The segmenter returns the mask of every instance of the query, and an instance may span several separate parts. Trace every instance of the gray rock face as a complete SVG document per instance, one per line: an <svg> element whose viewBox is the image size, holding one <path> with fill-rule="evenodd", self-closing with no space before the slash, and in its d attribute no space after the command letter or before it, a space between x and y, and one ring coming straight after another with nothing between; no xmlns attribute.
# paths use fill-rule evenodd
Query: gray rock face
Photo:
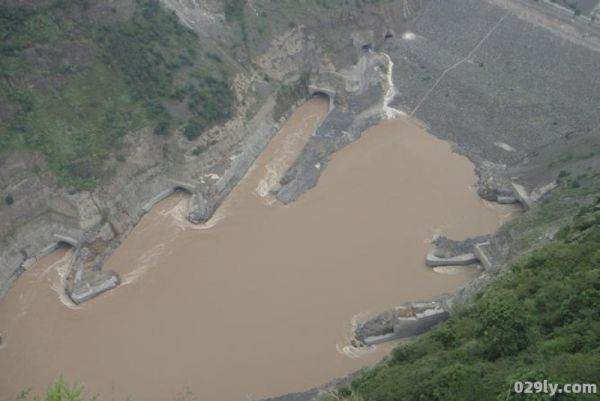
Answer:
<svg viewBox="0 0 600 401"><path fill-rule="evenodd" d="M461 0L456 2L427 1L409 34L388 37L382 47L394 63L393 82L397 91L391 105L422 121L437 136L456 144L456 149L467 156L476 164L480 181L479 194L485 199L513 204L515 199L509 178L514 171L512 167L518 165L528 153L554 142L566 132L588 131L600 125L600 117L590 105L600 102L595 66L600 64L600 50L580 41L565 23L564 30L553 27L548 21L555 17L551 14L539 19L522 19L514 13L521 9L506 6L496 1ZM357 77L359 91L331 114L284 179L277 197L284 202L290 202L315 185L330 155L341 147L360 136L360 130L378 121L381 116L367 115L381 99L381 94L371 93L379 88L367 79L362 82ZM555 54L573 54L574 58L562 57L556 60ZM372 61L367 60L362 71L368 71ZM527 183L530 191L542 183Z"/></svg>
<svg viewBox="0 0 600 401"><path fill-rule="evenodd" d="M123 241L142 215L158 200L180 187L193 194L188 218L197 224L207 220L278 129L273 117L274 86L264 79L265 73L280 83L312 70L310 86L326 93L335 93L334 109L285 176L277 197L288 204L316 184L332 153L360 137L362 132L388 115L392 106L423 122L436 136L450 141L476 164L480 178L480 194L488 199L505 201L513 195L509 178L516 176L530 196L551 182L539 167L548 163L533 154L550 155L548 149L573 137L597 135L600 121L595 105L600 104L600 81L596 79L600 57L598 27L531 5L532 11L524 14L521 1L471 0L411 2L408 13L399 0L353 14L336 16L337 20L308 17L297 29L279 28L272 43L262 43L252 48L253 66L245 65L236 59L237 51L223 47L234 34L223 24L222 3L215 1L192 3L163 0L166 5L174 9L186 25L197 30L203 40L212 41L229 64L238 71L234 86L239 102L235 117L191 143L178 134L164 139L144 130L128 135L124 146L127 162L106 161L118 172L92 193L70 194L57 186L50 174L34 172L45 165L39 155L3 155L0 159L0 193L10 194L15 202L0 202L0 297L13 280L41 256L66 238L77 247L95 250L90 254L77 252L72 275L99 269L107 256Z"/></svg>
<svg viewBox="0 0 600 401"><path fill-rule="evenodd" d="M76 248L68 291L79 302L116 284L118 280L109 277L102 283L96 282L93 273L100 270L106 257L118 247L142 216L157 203L177 190L184 190L192 195L187 219L197 224L207 221L277 131L279 121L275 121L274 112L277 97L272 82L283 83L304 71L317 71L311 77L318 88L320 76L335 73L337 69L325 55L313 33L302 27L291 29L287 27L280 31L287 40L267 43L257 56L253 66L243 65L236 60L234 52L221 49L226 62L238 71L233 85L238 99L235 116L229 121L204 133L197 141L189 142L179 133L166 137L159 137L146 130L126 135L122 151L127 162L107 161L108 168L112 167L117 172L92 193L70 194L57 186L50 174L33 172L37 170L45 171L44 162L38 155L0 155L0 193L10 193L14 202L0 202L0 296L4 295L11 284L19 275L60 243L67 242ZM231 35L226 24L216 22L223 3L209 0L198 9L195 5L165 0L166 4L175 9L186 25L196 29L205 40L213 41ZM344 52L355 53L355 48L343 48ZM273 59L282 61L273 65Z"/></svg>
<svg viewBox="0 0 600 401"><path fill-rule="evenodd" d="M34 166L43 166L44 162L38 156L10 155L0 157L0 193L12 193L14 201L11 205L0 202L0 298L4 295L13 281L36 261L61 243L66 243L76 248L68 291L76 302L81 302L118 284L118 280L114 274L99 283L91 272L99 271L107 256L119 246L142 216L157 203L177 190L184 190L192 195L188 217L193 223L202 223L210 218L218 206L245 173L255 159L277 131L278 125L273 116L275 97L272 91L260 99L249 93L247 102L254 101L253 110L247 110L245 105L239 106L236 116L222 126L213 128L192 144L179 134L160 138L146 130L129 134L123 147L127 162L120 164L116 175L105 182L95 192L70 194L58 187L51 176L45 173L32 173ZM240 83L236 89L246 95L249 86L261 78L250 76L247 82ZM265 85L261 85L261 95L265 94ZM203 148L202 153L194 152L195 148ZM79 281L83 276L89 279Z"/></svg>
<svg viewBox="0 0 600 401"><path fill-rule="evenodd" d="M436 237L433 241L434 249L427 253L425 260L426 265L430 267L445 266L462 266L481 263L485 268L489 263L487 256L482 249L480 245L489 243L490 236L486 235L467 239L462 241L457 241L449 239L443 236Z"/></svg>
<svg viewBox="0 0 600 401"><path fill-rule="evenodd" d="M588 154L583 150L598 146L600 135L600 117L594 105L600 104L600 85L597 68L600 63L600 29L588 20L575 19L561 11L555 13L546 2L526 2L514 0L472 0L438 1L425 1L416 21L404 30L385 27L401 34L389 36L382 47L395 64L393 79L397 92L391 105L419 120L435 135L454 144L457 151L467 156L476 165L479 182L478 194L484 199L506 203L518 201L512 182L520 184L528 206L543 196L552 185L564 164L556 163L565 154ZM454 293L442 295L436 301L444 312L439 315L444 319L455 305L466 302L494 279L506 261L516 254L512 249L520 237L508 227L479 245L443 242L452 255L473 251L487 268L480 277ZM330 154L344 144L335 138L356 139L342 115L332 114L317 134L321 139L310 144L294 167L288 172L279 195L280 199L289 202L314 185L322 168L316 171L309 167L319 162L324 166ZM389 310L360 325L355 333L357 339L394 337L395 310ZM600 157L583 157L569 163L569 167L581 172L600 169ZM598 1L574 2L587 13L599 15ZM368 108L363 97L356 107L358 97L348 102L347 108L357 113ZM319 399L311 393L305 399Z"/></svg>
<svg viewBox="0 0 600 401"><path fill-rule="evenodd" d="M432 243L434 246L443 251L443 253L449 256L454 256L462 254L469 253L473 251L473 247L477 244L489 241L490 237L489 235L483 235L481 236L473 237L461 241L453 240L443 236L439 236L435 238Z"/></svg>
<svg viewBox="0 0 600 401"><path fill-rule="evenodd" d="M316 185L321 173L326 167L330 156L344 146L358 139L364 130L380 121L383 116L381 108L377 108L382 103L383 91L380 86L375 86L375 90L356 96L364 100L357 104L355 110L342 109L338 107L329 114L314 136L309 141L298 158L280 182L281 186L277 194L277 199L286 204L295 200L302 194ZM367 61L374 66L381 62L381 56L365 53L363 57L371 60Z"/></svg>
<svg viewBox="0 0 600 401"><path fill-rule="evenodd" d="M194 224L200 224L204 223L210 219L214 212L214 210L209 204L206 200L205 197L197 193L192 196L191 201L190 210L187 217L190 222Z"/></svg>

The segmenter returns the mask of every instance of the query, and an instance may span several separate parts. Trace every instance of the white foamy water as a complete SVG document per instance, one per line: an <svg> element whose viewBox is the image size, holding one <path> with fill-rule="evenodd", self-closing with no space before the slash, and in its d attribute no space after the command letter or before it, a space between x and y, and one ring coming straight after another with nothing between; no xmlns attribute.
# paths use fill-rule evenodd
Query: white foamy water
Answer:
<svg viewBox="0 0 600 401"><path fill-rule="evenodd" d="M454 275L463 274L470 269L471 270L477 270L477 266L473 265L469 265L471 266L438 266L431 269L437 273L450 275Z"/></svg>
<svg viewBox="0 0 600 401"><path fill-rule="evenodd" d="M160 243L143 252L136 261L135 267L122 278L121 285L127 285L132 284L140 280L144 274L145 274L151 269L158 265L158 258L165 250L167 243Z"/></svg>
<svg viewBox="0 0 600 401"><path fill-rule="evenodd" d="M345 336L345 342L336 344L336 350L341 354L352 359L358 359L363 358L377 351L378 347L375 345L359 347L354 347L351 343L354 337L354 333L360 323L370 317L371 314L367 312L359 312L351 318L349 326L346 331Z"/></svg>
<svg viewBox="0 0 600 401"><path fill-rule="evenodd" d="M390 106L391 103L394 99L397 93L393 79L394 63L391 58L387 53L381 52L381 54L386 58L388 65L386 76L386 80L388 88L384 96L383 107L383 112L386 119L394 119L403 117L407 114L399 110Z"/></svg>
<svg viewBox="0 0 600 401"><path fill-rule="evenodd" d="M189 221L187 217L190 210L191 202L191 198L181 193L174 204L170 207L160 212L162 216L166 216L170 217L180 230L186 230L190 229L195 230L207 230L213 228L222 220L227 217L227 213L228 207L226 202L219 206L215 212L207 222L200 224L194 224Z"/></svg>
<svg viewBox="0 0 600 401"><path fill-rule="evenodd" d="M62 304L70 309L83 309L83 306L74 304L70 298L65 294L66 282L67 278L70 272L71 266L73 261L74 251L73 249L69 249L62 258L49 267L47 271L52 277L50 287L57 295Z"/></svg>

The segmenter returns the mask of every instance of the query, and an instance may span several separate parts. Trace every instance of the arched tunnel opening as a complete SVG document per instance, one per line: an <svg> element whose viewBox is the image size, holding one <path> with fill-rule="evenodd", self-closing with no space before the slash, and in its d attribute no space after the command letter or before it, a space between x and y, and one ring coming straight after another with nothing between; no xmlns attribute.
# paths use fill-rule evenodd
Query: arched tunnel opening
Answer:
<svg viewBox="0 0 600 401"><path fill-rule="evenodd" d="M315 87L310 87L309 90L309 94L311 98L316 97L321 97L327 100L329 104L329 111L332 111L334 109L335 105L334 100L335 102L335 91L328 89L321 88Z"/></svg>
<svg viewBox="0 0 600 401"><path fill-rule="evenodd" d="M322 91L315 91L311 93L311 98L318 97L325 99L328 101L330 101L330 95Z"/></svg>
<svg viewBox="0 0 600 401"><path fill-rule="evenodd" d="M142 207L143 213L147 213L155 206L159 203L172 196L178 194L190 197L193 195L193 189L188 185L181 185L178 183L172 183L173 186L169 187L156 195L152 198Z"/></svg>
<svg viewBox="0 0 600 401"><path fill-rule="evenodd" d="M186 195L187 196L191 196L193 193L191 189L181 186L175 186L173 189L173 193L177 193Z"/></svg>
<svg viewBox="0 0 600 401"><path fill-rule="evenodd" d="M74 244L71 243L66 241L60 240L56 243L55 249L52 251L61 250L70 250L70 249L75 247Z"/></svg>

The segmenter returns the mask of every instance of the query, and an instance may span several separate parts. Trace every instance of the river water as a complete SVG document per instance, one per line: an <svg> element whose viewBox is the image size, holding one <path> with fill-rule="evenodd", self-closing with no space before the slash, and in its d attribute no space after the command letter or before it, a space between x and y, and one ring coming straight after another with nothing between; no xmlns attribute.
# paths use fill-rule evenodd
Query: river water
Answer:
<svg viewBox="0 0 600 401"><path fill-rule="evenodd" d="M508 217L509 209L488 204L476 196L474 168L466 159L452 152L449 145L406 120L386 121L366 131L361 139L336 153L317 186L288 207L274 201L269 192L327 113L327 101L315 97L297 110L206 226L192 226L184 220L188 197L178 193L159 204L144 217L127 240L109 259L105 268L120 272L124 285L77 308L60 296L61 275L68 266L70 251L62 249L47 257L17 281L0 305L0 332L4 340L0 353L0 400L12 401L20 390L31 387L38 392L58 376L84 384L89 394L100 394L102 400L173 400L177 393L191 391L201 401L246 401L315 387L381 359L392 348L390 344L359 351L347 347L353 321L409 300L425 300L460 286L478 275L476 268L462 268L443 273L430 270L423 261L433 235L442 234L458 239L492 232Z"/></svg>

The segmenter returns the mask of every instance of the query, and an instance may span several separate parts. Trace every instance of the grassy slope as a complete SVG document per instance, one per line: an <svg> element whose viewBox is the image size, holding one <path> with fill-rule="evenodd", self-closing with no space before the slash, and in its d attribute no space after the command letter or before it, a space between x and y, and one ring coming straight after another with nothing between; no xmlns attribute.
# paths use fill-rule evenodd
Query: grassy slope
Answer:
<svg viewBox="0 0 600 401"><path fill-rule="evenodd" d="M180 25L174 14L162 8L156 0L139 0L132 5L136 11L123 21L116 9L101 19L93 8L101 3L91 0L55 0L44 5L0 6L0 154L17 150L36 150L43 153L51 169L62 183L74 190L92 189L103 176L103 161L118 149L124 134L151 125L157 134L166 135L176 127L185 125L185 135L192 140L212 125L230 116L233 102L226 69L219 58L203 49L193 33Z"/></svg>
<svg viewBox="0 0 600 401"><path fill-rule="evenodd" d="M337 399L379 401L404 400L450 401L457 400L598 400L600 395L557 395L553 397L537 394L519 397L509 391L514 380L546 380L556 383L600 383L600 196L590 206L580 207L575 218L559 232L555 240L515 260L504 274L473 302L465 306L448 321L414 342L397 348L388 361L360 375L347 387L338 390ZM547 224L551 220L566 221L572 210L560 206L572 199L589 199L600 192L600 173L579 179L581 186L568 179L536 210L523 221L514 224L526 224L530 227Z"/></svg>

